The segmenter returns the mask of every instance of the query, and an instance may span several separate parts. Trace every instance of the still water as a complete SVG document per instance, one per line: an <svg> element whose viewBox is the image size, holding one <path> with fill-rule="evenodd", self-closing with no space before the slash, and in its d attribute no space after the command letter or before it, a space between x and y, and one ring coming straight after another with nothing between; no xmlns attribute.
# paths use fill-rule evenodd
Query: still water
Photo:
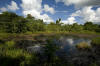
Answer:
<svg viewBox="0 0 100 66"><path fill-rule="evenodd" d="M63 36L58 39L56 39L54 40L56 44L60 45L61 48L59 49L58 54L59 52L63 52L67 54L68 55L72 55L73 53L73 55L77 53L77 50L76 45L82 42L84 42L90 45L91 45L90 42L91 44L91 39L90 38L86 38L78 37L69 36L65 37ZM61 54L62 53L60 53L60 54Z"/></svg>
<svg viewBox="0 0 100 66"><path fill-rule="evenodd" d="M68 36L62 36L58 38L56 39L57 38L52 39L54 40L54 44L56 44L60 46L60 49L58 50L58 54L62 54L59 52L65 52L67 54L72 54L76 53L77 49L76 50L76 45L82 42L84 42L90 45L91 41L91 39L89 38L78 37ZM42 51L43 48L41 46L43 45L41 44L38 45L37 43L36 45L28 47L28 49L30 49L35 52L39 52Z"/></svg>

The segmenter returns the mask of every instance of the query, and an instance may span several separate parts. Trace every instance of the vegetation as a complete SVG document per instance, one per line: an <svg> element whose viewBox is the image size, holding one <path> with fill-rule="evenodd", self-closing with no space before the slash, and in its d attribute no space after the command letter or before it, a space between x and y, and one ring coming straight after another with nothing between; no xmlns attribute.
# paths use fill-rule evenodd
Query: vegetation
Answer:
<svg viewBox="0 0 100 66"><path fill-rule="evenodd" d="M44 32L76 32L83 33L81 32L85 33L90 31L91 34L91 32L95 32L99 33L100 31L100 25L94 24L91 22L87 22L83 25L80 24L80 25L76 23L75 23L71 25L67 24L63 24L61 21L61 19L59 19L55 22L51 22L50 24L46 24L45 22L42 21L44 20L36 19L29 14L28 13L27 17L19 16L17 14L10 12L2 12L4 13L0 14L0 33L29 33Z"/></svg>
<svg viewBox="0 0 100 66"><path fill-rule="evenodd" d="M100 35L100 25L96 24L94 24L91 22L87 22L84 24L79 24L75 23L71 25L69 24L63 24L61 21L61 19L56 20L56 22L51 22L48 24L39 19L36 19L29 14L26 17L20 16L14 13L10 12L2 12L4 13L0 14L0 66L100 66L99 62L100 60L100 59L98 59L100 55L100 37L92 39L91 46L84 42L77 44L76 46L79 50L82 49L86 50L88 49L92 51L81 51L86 53L83 54L79 52L74 56L75 55L70 56L69 57L67 53L61 52L62 56L60 56L58 52L61 48L59 44L59 46L55 43L53 39L55 38L59 38L61 35L66 34L79 34L77 35L86 33L87 35L92 34L96 34L96 36ZM44 49L40 51L43 51L41 55L41 53L29 52L27 48L27 47L31 46L33 47L35 43L39 45ZM47 35L51 33L53 33L53 35L47 36ZM40 35L38 36L37 34L39 33ZM34 47L37 48L38 48L38 46ZM45 34L46 35L43 35L41 34ZM44 36L45 38L45 39L43 38ZM42 46L40 45L41 43L42 45ZM81 56L83 57L80 57Z"/></svg>
<svg viewBox="0 0 100 66"><path fill-rule="evenodd" d="M56 66L76 66L80 65L81 66L81 65L92 66L99 66L99 62L100 60L98 60L100 54L99 49L98 47L93 46L89 46L87 43L83 42L77 45L76 47L80 50L80 49L85 50L80 52L77 53L77 57L75 56L71 56L73 57L69 59L68 60L67 55L65 55L61 56L57 55L57 52L60 48L60 46L54 43L54 42L51 38L46 41L47 43L43 45L44 50L40 50L43 51L41 55L41 53L35 53L33 52L31 53L26 50L26 47L22 48L24 47L20 47L22 43L24 45L22 46L27 46L27 44L28 42L21 41L23 42L21 43L19 43L13 40L7 41L9 40L3 41L5 40L0 40L0 66L8 66L6 65L14 66L12 65L17 66L53 66L51 65ZM87 52L86 55L83 53L83 54L81 53L84 52ZM91 51L84 51L88 49ZM40 37L39 40L41 37L42 36L43 36L42 34ZM95 47L95 49L93 48L91 47ZM64 54L63 52L62 54ZM79 55L81 54L82 54L82 55ZM73 60L74 59L76 60ZM78 61L79 60L81 61ZM79 63L80 62L82 63ZM85 62L87 63L84 63Z"/></svg>
<svg viewBox="0 0 100 66"><path fill-rule="evenodd" d="M100 37L96 37L98 38L94 38L91 43L91 44L96 46L100 46Z"/></svg>
<svg viewBox="0 0 100 66"><path fill-rule="evenodd" d="M30 60L32 56L28 53L22 49L15 48L15 42L13 41L9 41L5 42L5 44L0 44L0 66L8 66L6 65L14 66L12 65L16 66L20 66L20 64L26 60L28 61L29 58Z"/></svg>
<svg viewBox="0 0 100 66"><path fill-rule="evenodd" d="M92 47L90 45L84 42L80 42L82 43L76 45L77 48L80 49L90 49Z"/></svg>

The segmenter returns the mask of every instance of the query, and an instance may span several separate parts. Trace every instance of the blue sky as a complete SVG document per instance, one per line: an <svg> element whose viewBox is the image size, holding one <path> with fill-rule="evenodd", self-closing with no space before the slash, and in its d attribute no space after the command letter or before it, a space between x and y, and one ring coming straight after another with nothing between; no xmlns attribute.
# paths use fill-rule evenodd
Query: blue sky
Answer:
<svg viewBox="0 0 100 66"><path fill-rule="evenodd" d="M45 23L46 22L51 22L55 21L59 18L61 18L63 23L66 24L70 24L77 23L82 24L86 22L87 21L92 21L94 23L99 24L100 22L100 1L98 0L0 0L0 13L4 11L11 11L17 13L19 15L26 16L27 14L31 14L33 16L38 19L43 19Z"/></svg>

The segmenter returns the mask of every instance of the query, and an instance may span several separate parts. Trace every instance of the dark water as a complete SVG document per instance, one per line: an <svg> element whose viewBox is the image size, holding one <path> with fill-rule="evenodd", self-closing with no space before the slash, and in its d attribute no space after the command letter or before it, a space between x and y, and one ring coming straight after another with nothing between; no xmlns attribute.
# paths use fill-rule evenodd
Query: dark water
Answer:
<svg viewBox="0 0 100 66"><path fill-rule="evenodd" d="M97 59L98 62L99 60L98 56L99 58L99 55L95 56L97 55L95 54L93 49L92 48L93 51L89 50L91 51L83 51L85 50L79 51L80 50L76 48L76 45L82 42L84 42L88 44L89 45L91 45L91 39L93 38L85 38L81 37L69 36L61 36L58 38L53 38L54 42L54 44L55 44L60 47L56 52L55 55L60 58L61 58L61 60L65 62L66 60L66 62L76 64L76 66L86 66L92 62L95 62L93 61ZM28 48L32 49L30 48L34 49L31 51L39 52L44 51L41 49L43 49L41 44L39 45L35 45L31 47ZM42 56L43 53L39 54ZM44 59L44 54L43 57ZM100 66L99 64L98 66Z"/></svg>
<svg viewBox="0 0 100 66"><path fill-rule="evenodd" d="M77 53L77 50L76 45L82 42L84 42L90 45L91 41L91 39L89 38L84 38L80 37L82 38L78 37L69 36L65 37L63 36L58 39L55 39L54 42L60 46L60 48L58 52L59 55L59 53L62 54L59 52L63 52L67 54L68 55L72 55L73 53L73 55Z"/></svg>
<svg viewBox="0 0 100 66"><path fill-rule="evenodd" d="M82 38L76 37L72 37L68 36L70 37L60 37L59 40L57 40L55 39L56 44L58 44L62 47L60 48L66 51L67 49L67 51L70 50L75 49L75 46L80 43L83 42L85 42L90 45L91 41L89 38Z"/></svg>
<svg viewBox="0 0 100 66"><path fill-rule="evenodd" d="M71 54L75 54L77 50L76 47L76 45L82 42L84 42L90 45L91 41L91 39L89 38L84 38L80 37L82 38L79 37L67 36L66 36L62 36L58 38L56 39L57 38L52 39L54 40L54 44L56 44L60 46L60 49L58 50L58 54L62 54L59 52L63 52L70 55ZM36 44L36 45L28 47L28 49L31 49L32 51L39 52L42 50L41 46L43 45L41 44Z"/></svg>

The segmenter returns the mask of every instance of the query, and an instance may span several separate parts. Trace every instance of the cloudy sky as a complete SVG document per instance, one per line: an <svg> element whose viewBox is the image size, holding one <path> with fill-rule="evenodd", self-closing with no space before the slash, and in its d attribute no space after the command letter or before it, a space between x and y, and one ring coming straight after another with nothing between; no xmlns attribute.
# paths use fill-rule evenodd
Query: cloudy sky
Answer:
<svg viewBox="0 0 100 66"><path fill-rule="evenodd" d="M46 22L51 22L55 21L59 18L61 18L63 23L66 24L72 24L78 22L76 23L82 24L86 22L87 21L92 21L93 23L100 24L100 0L0 0L0 13L4 12L5 11L11 11L17 13L19 15L26 16L27 14L31 14L33 16L38 19L43 19L45 23Z"/></svg>

